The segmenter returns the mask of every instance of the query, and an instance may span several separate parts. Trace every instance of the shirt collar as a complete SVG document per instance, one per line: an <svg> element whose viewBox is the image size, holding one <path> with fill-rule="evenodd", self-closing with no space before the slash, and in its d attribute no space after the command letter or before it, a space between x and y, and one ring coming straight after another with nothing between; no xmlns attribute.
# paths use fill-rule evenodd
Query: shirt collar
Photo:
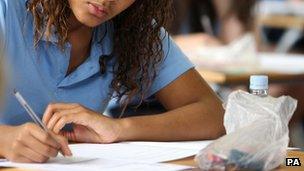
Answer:
<svg viewBox="0 0 304 171"><path fill-rule="evenodd" d="M70 86L85 80L96 74L100 71L100 67L99 60L102 57L106 57L106 56L111 54L112 53L113 45L113 25L109 22L110 23L107 22L94 29L90 55L87 60L65 79L61 82L59 83L58 87L65 87Z"/></svg>
<svg viewBox="0 0 304 171"><path fill-rule="evenodd" d="M103 47L103 52L107 53L105 54L110 54L112 51L112 44L107 44L110 42L112 42L113 38L113 25L112 21L108 21L94 28L93 32L93 36L92 45L95 44L102 44L104 48ZM46 34L42 34L44 35L41 37L42 42L43 41L54 43L58 43L58 36L59 35L55 34L55 29L56 28L52 27L51 32L51 34L48 41Z"/></svg>

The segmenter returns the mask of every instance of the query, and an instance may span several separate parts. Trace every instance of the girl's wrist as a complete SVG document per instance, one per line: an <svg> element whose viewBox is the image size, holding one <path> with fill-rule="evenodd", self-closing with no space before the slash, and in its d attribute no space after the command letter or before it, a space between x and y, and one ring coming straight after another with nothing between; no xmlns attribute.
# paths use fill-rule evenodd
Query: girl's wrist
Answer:
<svg viewBox="0 0 304 171"><path fill-rule="evenodd" d="M116 127L118 127L117 132L118 130L117 135L118 135L117 137L117 141L125 141L134 140L134 136L133 138L132 136L134 132L131 127L132 126L131 122L131 118L123 118L121 119L117 119L116 122L118 126Z"/></svg>

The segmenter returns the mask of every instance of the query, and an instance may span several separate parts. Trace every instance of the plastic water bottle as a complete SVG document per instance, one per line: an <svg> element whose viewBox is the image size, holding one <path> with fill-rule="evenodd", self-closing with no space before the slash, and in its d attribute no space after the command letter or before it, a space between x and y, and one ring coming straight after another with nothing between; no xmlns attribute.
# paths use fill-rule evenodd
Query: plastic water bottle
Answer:
<svg viewBox="0 0 304 171"><path fill-rule="evenodd" d="M252 75L250 78L250 85L249 90L250 88L250 93L261 97L265 97L268 96L268 76L264 75Z"/></svg>

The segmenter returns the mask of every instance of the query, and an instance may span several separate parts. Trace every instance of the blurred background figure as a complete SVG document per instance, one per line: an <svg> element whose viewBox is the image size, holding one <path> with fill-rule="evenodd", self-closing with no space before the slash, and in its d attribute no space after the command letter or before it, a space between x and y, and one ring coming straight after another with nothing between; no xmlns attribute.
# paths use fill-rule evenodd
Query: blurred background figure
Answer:
<svg viewBox="0 0 304 171"><path fill-rule="evenodd" d="M304 0L193 0L175 0L176 16L174 23L168 29L171 34L175 35L175 39L177 43L202 72L201 73L209 82L224 100L231 91L240 88L246 90L248 82L246 79L248 75L256 73L262 73L270 76L270 95L277 97L283 95L290 95L298 100L298 107L290 124L291 144L300 147L304 147L304 58L304 41L303 37L304 21ZM256 53L253 55L258 60L248 65L238 64L240 60L249 56L248 51L237 50L238 54L230 52L235 48L244 47L242 37L249 33L253 36L255 41L253 45Z"/></svg>
<svg viewBox="0 0 304 171"><path fill-rule="evenodd" d="M240 37L245 33L253 30L253 11L255 3L255 0L228 0L224 1L218 0L175 0L176 16L175 21L169 29L170 33L175 34L183 34L204 32L207 34L204 36L211 36L216 39L222 43L229 43L236 39Z"/></svg>

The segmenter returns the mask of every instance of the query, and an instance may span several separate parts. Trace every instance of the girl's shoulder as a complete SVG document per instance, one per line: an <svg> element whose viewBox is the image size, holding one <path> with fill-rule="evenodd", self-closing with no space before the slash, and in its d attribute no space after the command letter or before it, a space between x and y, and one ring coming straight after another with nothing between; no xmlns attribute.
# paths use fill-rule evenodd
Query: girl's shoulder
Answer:
<svg viewBox="0 0 304 171"><path fill-rule="evenodd" d="M24 14L26 11L26 5L29 0L0 0L3 3L1 4L5 4L7 8L8 9L10 9L7 11L18 12Z"/></svg>
<svg viewBox="0 0 304 171"><path fill-rule="evenodd" d="M26 5L28 0L0 0L0 4L5 12L5 17L7 22L13 22L11 23L19 22L23 21L27 15L27 9Z"/></svg>
<svg viewBox="0 0 304 171"><path fill-rule="evenodd" d="M7 0L0 0L0 8L1 12L5 12L7 8Z"/></svg>
<svg viewBox="0 0 304 171"><path fill-rule="evenodd" d="M28 1L31 1L29 0L0 0L0 8L5 9L10 9L7 11L18 11L20 10L24 12L25 10L26 12L26 5Z"/></svg>

